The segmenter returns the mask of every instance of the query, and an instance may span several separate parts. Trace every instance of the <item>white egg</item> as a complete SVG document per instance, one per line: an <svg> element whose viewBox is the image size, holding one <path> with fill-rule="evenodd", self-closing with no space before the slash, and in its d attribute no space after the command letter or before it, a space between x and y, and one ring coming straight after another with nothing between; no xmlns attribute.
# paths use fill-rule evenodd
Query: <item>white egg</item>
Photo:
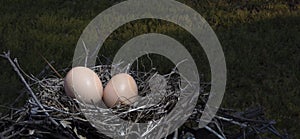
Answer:
<svg viewBox="0 0 300 139"><path fill-rule="evenodd" d="M70 70L67 74L64 80L64 86L66 94L71 97L75 98L75 97L82 102L84 102L90 104L96 104L101 102L102 101L103 91L102 83L96 73L92 70L88 68L84 67L75 67Z"/></svg>
<svg viewBox="0 0 300 139"><path fill-rule="evenodd" d="M103 100L106 105L106 106L111 107L116 106L114 105L120 102L123 104L129 105L135 101L138 95L138 90L137 85L133 77L128 74L124 73L120 73L112 77L111 79L106 86L104 90L103 96Z"/></svg>

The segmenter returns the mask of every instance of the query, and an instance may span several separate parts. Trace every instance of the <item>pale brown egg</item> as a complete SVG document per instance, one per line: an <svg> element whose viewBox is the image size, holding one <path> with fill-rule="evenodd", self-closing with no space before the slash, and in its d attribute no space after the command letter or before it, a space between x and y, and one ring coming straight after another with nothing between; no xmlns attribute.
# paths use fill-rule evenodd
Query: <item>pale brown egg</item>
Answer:
<svg viewBox="0 0 300 139"><path fill-rule="evenodd" d="M111 79L106 86L104 90L103 96L103 100L107 107L112 107L116 104L120 102L123 104L129 105L129 104L133 103L136 99L138 94L138 90L137 85L133 77L128 74L124 73L120 73L112 77Z"/></svg>
<svg viewBox="0 0 300 139"><path fill-rule="evenodd" d="M70 70L67 74L64 80L64 86L66 94L71 97L75 98L77 95L77 99L86 103L91 104L96 104L102 101L103 91L103 87L101 82L99 78L96 73L92 70L88 68L84 67L75 67Z"/></svg>

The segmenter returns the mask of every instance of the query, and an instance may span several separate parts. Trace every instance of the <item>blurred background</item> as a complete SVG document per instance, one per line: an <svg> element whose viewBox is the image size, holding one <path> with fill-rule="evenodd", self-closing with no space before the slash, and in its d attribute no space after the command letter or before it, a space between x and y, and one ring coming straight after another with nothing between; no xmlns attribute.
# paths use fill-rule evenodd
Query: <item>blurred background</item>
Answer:
<svg viewBox="0 0 300 139"><path fill-rule="evenodd" d="M300 0L294 0L177 0L191 7L204 17L214 30L223 48L227 65L227 87L221 107L236 109L242 109L259 104L264 107L268 118L276 120L278 129L285 130L294 138L300 138L300 36ZM62 69L70 66L77 41L83 30L93 18L104 10L122 1L116 0L0 0L0 52L11 50L12 57L16 57L22 68L27 74L38 75L47 64L40 55L55 63L51 64L57 69ZM197 62L201 63L198 68L203 74L203 81L210 82L210 71L205 54L197 42L187 31L172 23L164 21L151 19L145 19L128 23L116 30L105 42L100 54L109 59L113 58L113 56L122 45L135 36L146 33L154 32L169 35L183 44L190 51ZM0 112L6 111L5 106L15 100L24 87L6 59L0 58ZM166 59L153 55L154 64L164 63ZM158 70L162 72L170 67L170 63L162 66ZM147 66L149 61L139 61Z"/></svg>

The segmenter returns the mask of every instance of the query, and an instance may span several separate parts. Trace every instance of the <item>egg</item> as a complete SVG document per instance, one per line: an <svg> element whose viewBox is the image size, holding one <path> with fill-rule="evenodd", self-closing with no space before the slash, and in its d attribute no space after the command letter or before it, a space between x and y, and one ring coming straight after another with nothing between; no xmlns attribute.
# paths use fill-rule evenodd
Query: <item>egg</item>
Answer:
<svg viewBox="0 0 300 139"><path fill-rule="evenodd" d="M128 74L124 73L120 73L112 77L105 87L103 95L103 100L107 107L112 107L116 105L114 104L121 103L127 105L128 105L134 102L135 101L138 94L138 90L137 85L133 77Z"/></svg>
<svg viewBox="0 0 300 139"><path fill-rule="evenodd" d="M73 98L75 98L76 95L78 97L76 98L82 102L84 102L90 104L96 104L102 102L103 90L102 82L94 71L88 68L84 67L76 67L74 68L73 68L69 71L64 79L64 88L67 95Z"/></svg>

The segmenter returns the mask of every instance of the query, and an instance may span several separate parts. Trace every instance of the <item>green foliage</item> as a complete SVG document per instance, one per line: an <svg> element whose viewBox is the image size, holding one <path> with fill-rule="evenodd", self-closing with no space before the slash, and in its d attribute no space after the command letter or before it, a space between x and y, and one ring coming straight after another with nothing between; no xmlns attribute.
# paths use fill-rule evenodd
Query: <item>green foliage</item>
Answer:
<svg viewBox="0 0 300 139"><path fill-rule="evenodd" d="M215 31L222 45L226 58L228 74L227 87L222 106L240 109L256 104L260 104L266 108L268 117L277 120L281 129L287 129L289 133L299 139L300 119L300 98L300 64L300 46L300 5L294 0L296 7L284 0L253 0L249 1L231 0L178 0L193 8L205 18ZM82 1L78 0L33 0L29 1L21 0L1 0L0 5L0 51L12 50L12 56L18 58L20 64L27 73L38 74L47 63L40 57L39 53L51 61L56 61L53 66L59 69L70 66L77 40L85 27L92 19L102 11L115 3L111 1L91 0ZM128 23L118 29L105 41L103 51L106 57L112 58L119 48L130 39L141 34L153 32L165 34L174 38L183 44L188 49L199 64L198 68L205 76L204 81L210 81L210 72L205 54L198 43L188 32L176 25L165 21L150 19L146 19ZM11 102L16 95L23 87L7 61L0 59L0 104ZM161 57L153 56L153 60L162 61ZM159 67L163 68L171 66L169 65Z"/></svg>

